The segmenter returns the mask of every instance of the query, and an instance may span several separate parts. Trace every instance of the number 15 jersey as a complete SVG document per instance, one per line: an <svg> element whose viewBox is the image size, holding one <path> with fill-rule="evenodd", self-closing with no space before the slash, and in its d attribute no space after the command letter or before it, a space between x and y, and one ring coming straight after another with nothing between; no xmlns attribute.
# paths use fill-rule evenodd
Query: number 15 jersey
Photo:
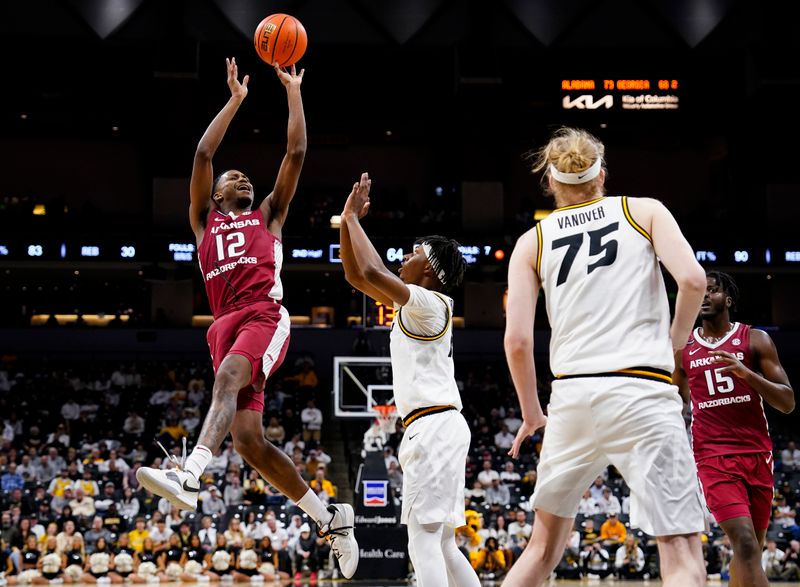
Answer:
<svg viewBox="0 0 800 587"><path fill-rule="evenodd" d="M744 381L732 373L722 370L725 364L716 363L711 351L725 351L731 353L749 369L754 370L752 353L750 349L750 325L734 323L728 334L715 343L706 342L695 328L682 354L682 365L691 394L692 420L692 443L696 462L710 457L757 452L771 453L772 446L761 396Z"/></svg>
<svg viewBox="0 0 800 587"><path fill-rule="evenodd" d="M268 301L281 302L283 291L280 275L283 257L281 241L268 230L264 216L259 209L244 212L238 216L227 215L217 209L209 211L204 237L198 249L198 257L210 306L215 319L229 312L243 307L255 301Z"/></svg>
<svg viewBox="0 0 800 587"><path fill-rule="evenodd" d="M662 273L649 234L635 222L629 211L627 197L603 197L583 203L557 209L535 227L538 244L536 268L545 295L547 311L552 330L550 346L551 369L556 377L605 374L616 372L670 382L674 364L669 328L670 312Z"/></svg>

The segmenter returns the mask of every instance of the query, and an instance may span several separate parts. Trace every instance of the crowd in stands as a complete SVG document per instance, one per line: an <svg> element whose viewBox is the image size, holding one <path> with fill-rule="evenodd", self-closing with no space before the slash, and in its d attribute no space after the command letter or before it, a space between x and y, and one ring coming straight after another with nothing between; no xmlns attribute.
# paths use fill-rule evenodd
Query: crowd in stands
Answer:
<svg viewBox="0 0 800 587"><path fill-rule="evenodd" d="M246 465L228 442L216 454L206 470L197 513L181 512L138 486L134 472L144 464L168 467L170 462L152 442L157 438L173 455L180 456L182 437L195 437L210 399L211 374L205 363L168 365L142 362L110 368L95 365L82 372L40 364L28 371L12 363L0 367L0 570L8 583L47 583L52 578L93 583L103 576L116 583L128 576L135 582L146 582L156 575L163 581L252 581L332 575L337 571L327 543L317 537L313 521ZM534 435L516 461L506 455L521 422L503 365L457 365L457 377L464 401L464 413L474 433L465 476L466 525L457 532L458 545L482 579L501 579L524 549L531 535L534 515L530 507L542 437ZM569 579L615 576L620 579L658 578L658 555L654 538L630 527L630 491L612 466L587 488L556 576ZM337 500L337 489L328 476L331 458L321 443L324 417L314 390L320 383L310 362L286 366L270 384L265 397L265 436L291 456L298 470L324 502ZM800 495L800 448L775 431L775 512L761 561L770 579L800 582L800 527L797 523L797 506ZM727 539L712 519L703 540L708 575L726 579L734 554ZM390 484L398 499L402 499L402 473L396 454L403 431L400 424L383 448ZM550 391L547 381L538 385L545 404Z"/></svg>
<svg viewBox="0 0 800 587"><path fill-rule="evenodd" d="M0 569L0 583L21 584L60 582L121 582L124 578L143 583L159 577L161 581L271 581L276 578L332 576L337 570L327 542L317 536L315 525L304 513L244 463L228 441L216 452L203 476L198 512L180 511L138 485L135 473L143 465L170 467L171 463L153 441L158 440L171 453L180 457L182 438L195 436L209 403L212 374L205 364L127 364L106 370L98 365L81 372L57 366L29 365L30 371L12 362L0 367ZM329 457L320 441L324 415L315 405L316 376L309 360L282 369L267 388L264 435L283 449L323 502L336 501L337 488L328 478Z"/></svg>

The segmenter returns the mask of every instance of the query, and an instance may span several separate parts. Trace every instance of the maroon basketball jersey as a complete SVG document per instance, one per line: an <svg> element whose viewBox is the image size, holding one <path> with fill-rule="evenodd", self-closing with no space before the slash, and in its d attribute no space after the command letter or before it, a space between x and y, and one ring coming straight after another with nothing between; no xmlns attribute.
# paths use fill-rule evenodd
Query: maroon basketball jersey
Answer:
<svg viewBox="0 0 800 587"><path fill-rule="evenodd" d="M710 351L721 350L733 354L747 367L752 369L752 358L749 344L750 326L735 322L732 329L723 339L715 343L708 343L699 336L699 329L695 329L682 353L682 364L687 377L691 393L693 450L697 461L710 457L755 452L772 452L772 446L762 402L760 395L741 379L729 372L719 371L725 365L715 363Z"/></svg>
<svg viewBox="0 0 800 587"><path fill-rule="evenodd" d="M268 230L264 217L259 209L245 212L238 216L227 215L216 209L209 212L205 233L198 250L198 258L212 312L215 318L242 307L250 302L270 300L280 302L283 293L280 275L283 256L281 241Z"/></svg>

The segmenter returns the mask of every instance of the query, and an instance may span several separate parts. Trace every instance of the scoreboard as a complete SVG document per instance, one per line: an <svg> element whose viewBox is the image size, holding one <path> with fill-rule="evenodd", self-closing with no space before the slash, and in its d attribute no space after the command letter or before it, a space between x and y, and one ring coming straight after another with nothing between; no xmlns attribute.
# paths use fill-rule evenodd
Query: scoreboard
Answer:
<svg viewBox="0 0 800 587"><path fill-rule="evenodd" d="M623 111L640 111L644 110L667 111L677 111L680 107L680 100L683 83L676 78L632 79L596 78L598 79L560 79L560 87L562 96L561 107L566 110Z"/></svg>

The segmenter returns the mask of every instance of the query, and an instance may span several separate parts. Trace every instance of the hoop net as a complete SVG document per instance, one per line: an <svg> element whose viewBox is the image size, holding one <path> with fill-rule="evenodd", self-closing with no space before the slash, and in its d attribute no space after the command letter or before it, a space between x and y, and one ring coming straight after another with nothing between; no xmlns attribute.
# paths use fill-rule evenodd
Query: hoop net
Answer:
<svg viewBox="0 0 800 587"><path fill-rule="evenodd" d="M378 413L377 418L381 431L390 435L395 432L395 424L398 418L397 409L395 405L385 405L377 404L372 407Z"/></svg>

